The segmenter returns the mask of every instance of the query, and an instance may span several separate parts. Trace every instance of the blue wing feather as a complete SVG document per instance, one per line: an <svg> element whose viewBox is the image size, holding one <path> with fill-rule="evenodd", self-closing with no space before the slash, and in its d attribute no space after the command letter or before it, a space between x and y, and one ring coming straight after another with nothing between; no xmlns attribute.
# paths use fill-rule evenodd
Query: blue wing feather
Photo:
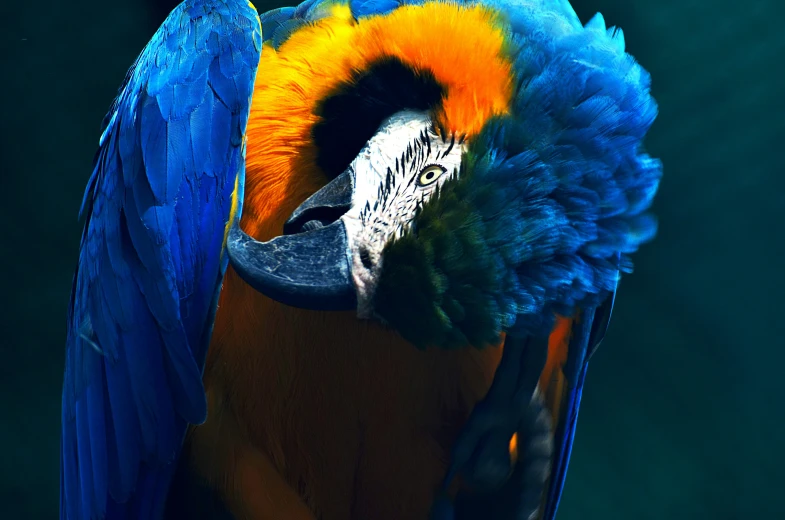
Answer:
<svg viewBox="0 0 785 520"><path fill-rule="evenodd" d="M590 359L604 337L610 318L615 299L615 290L600 306L584 313L584 318L577 324L573 326L572 335L568 349L568 358L563 370L568 387L563 402L563 412L554 433L554 457L552 465L550 482L545 495L541 520L554 520L561 498L574 439L584 383Z"/></svg>
<svg viewBox="0 0 785 520"><path fill-rule="evenodd" d="M231 215L233 195L241 205L244 170L243 140L261 45L261 27L254 7L242 0L187 0L172 12L132 67L104 123L99 149L81 208L86 220L70 303L62 407L61 518L71 520L107 518L113 520L159 517L188 423L202 423L207 412L201 376L218 295L227 260L223 247L225 225Z"/></svg>

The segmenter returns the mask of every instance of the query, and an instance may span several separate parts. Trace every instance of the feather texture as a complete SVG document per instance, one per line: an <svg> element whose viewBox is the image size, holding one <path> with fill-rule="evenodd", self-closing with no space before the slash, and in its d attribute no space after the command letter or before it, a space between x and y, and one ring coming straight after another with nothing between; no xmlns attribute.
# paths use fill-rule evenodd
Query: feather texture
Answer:
<svg viewBox="0 0 785 520"><path fill-rule="evenodd" d="M93 519L154 518L160 515L188 423L201 423L206 416L206 400L201 378L218 292L228 261L222 250L226 223L239 212L244 172L243 141L261 43L260 23L255 11L248 3L234 0L188 0L172 12L132 67L106 119L93 172L86 191L82 210L87 216L70 305L62 411L61 518L72 520Z"/></svg>

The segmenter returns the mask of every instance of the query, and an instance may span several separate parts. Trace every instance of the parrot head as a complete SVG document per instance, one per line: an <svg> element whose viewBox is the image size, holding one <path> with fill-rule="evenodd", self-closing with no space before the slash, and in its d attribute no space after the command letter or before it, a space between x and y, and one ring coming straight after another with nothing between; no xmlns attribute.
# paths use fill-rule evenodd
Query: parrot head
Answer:
<svg viewBox="0 0 785 520"><path fill-rule="evenodd" d="M660 164L642 151L641 141L656 115L646 72L625 53L621 33L606 29L600 17L584 27L555 7L517 18L505 17L485 7L429 3L357 20L332 13L322 23L293 34L280 48L265 48L264 52L294 59L317 44L333 57L320 79L308 78L312 97L280 101L301 104L304 111L303 145L290 145L291 154L313 157L310 168L324 176L326 183L290 214L279 235L265 242L252 237L235 222L226 242L233 267L247 283L270 298L291 306L322 310L356 310L360 318L372 318L390 326L416 346L460 347L498 344L502 332L547 334L555 315L598 304L614 289L620 271L630 270L626 255L653 236L656 226L648 211L660 177ZM337 44L352 48L352 56L340 55ZM290 98L304 86L288 84ZM268 98L282 89L269 85ZM312 69L319 61L302 58Z"/></svg>
<svg viewBox="0 0 785 520"><path fill-rule="evenodd" d="M385 246L409 233L418 213L444 183L459 175L463 146L453 135L449 139L440 137L427 113L403 111L386 120L345 172L353 187L348 211L339 219L347 238L346 258L356 296L358 316L373 317L375 291L381 276Z"/></svg>
<svg viewBox="0 0 785 520"><path fill-rule="evenodd" d="M246 241L244 261L234 261L242 269L249 269L245 279L263 293L272 293L283 302L298 307L335 310L356 309L360 317L373 317L375 290L381 278L386 246L410 233L416 217L445 183L459 175L465 145L454 134L448 138L440 134L428 113L404 110L386 119L345 171L299 206L284 225L284 235L268 242ZM297 258L296 251L308 252L303 261L312 261L311 250L319 260L311 265L311 273ZM281 268L298 269L290 275L281 278ZM297 277L302 277L303 283L299 286Z"/></svg>

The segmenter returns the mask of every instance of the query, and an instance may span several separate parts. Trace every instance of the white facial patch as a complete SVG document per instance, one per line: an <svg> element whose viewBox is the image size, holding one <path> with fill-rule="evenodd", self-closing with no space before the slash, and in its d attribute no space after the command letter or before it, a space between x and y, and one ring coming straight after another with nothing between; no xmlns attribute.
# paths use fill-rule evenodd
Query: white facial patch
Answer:
<svg viewBox="0 0 785 520"><path fill-rule="evenodd" d="M403 111L392 116L384 123L351 164L354 174L354 186L351 209L341 217L346 228L358 303L357 309L359 317L371 317L371 302L382 264L382 252L387 243L403 234L410 226L418 209L428 201L439 186L458 175L465 146L454 137L442 138L434 132L432 119L426 112Z"/></svg>

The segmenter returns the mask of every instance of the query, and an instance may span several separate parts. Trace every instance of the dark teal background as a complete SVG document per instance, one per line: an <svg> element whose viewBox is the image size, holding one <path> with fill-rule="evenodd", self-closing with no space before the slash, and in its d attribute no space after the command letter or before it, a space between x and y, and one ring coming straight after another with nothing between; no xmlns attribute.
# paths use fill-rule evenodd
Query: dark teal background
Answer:
<svg viewBox="0 0 785 520"><path fill-rule="evenodd" d="M785 303L785 2L778 0L573 0L583 21L597 10L625 30L629 49L653 75L653 91L662 111L648 139L649 152L665 161L665 175L655 207L662 221L659 238L636 254L636 272L623 281L610 331L591 368L560 520L785 520ZM0 200L2 319L0 353L0 520L57 518L59 484L59 414L66 307L81 229L76 215L99 135L99 125L127 69L172 5L132 0L18 1L0 0L0 125ZM260 12L282 4L257 2Z"/></svg>

